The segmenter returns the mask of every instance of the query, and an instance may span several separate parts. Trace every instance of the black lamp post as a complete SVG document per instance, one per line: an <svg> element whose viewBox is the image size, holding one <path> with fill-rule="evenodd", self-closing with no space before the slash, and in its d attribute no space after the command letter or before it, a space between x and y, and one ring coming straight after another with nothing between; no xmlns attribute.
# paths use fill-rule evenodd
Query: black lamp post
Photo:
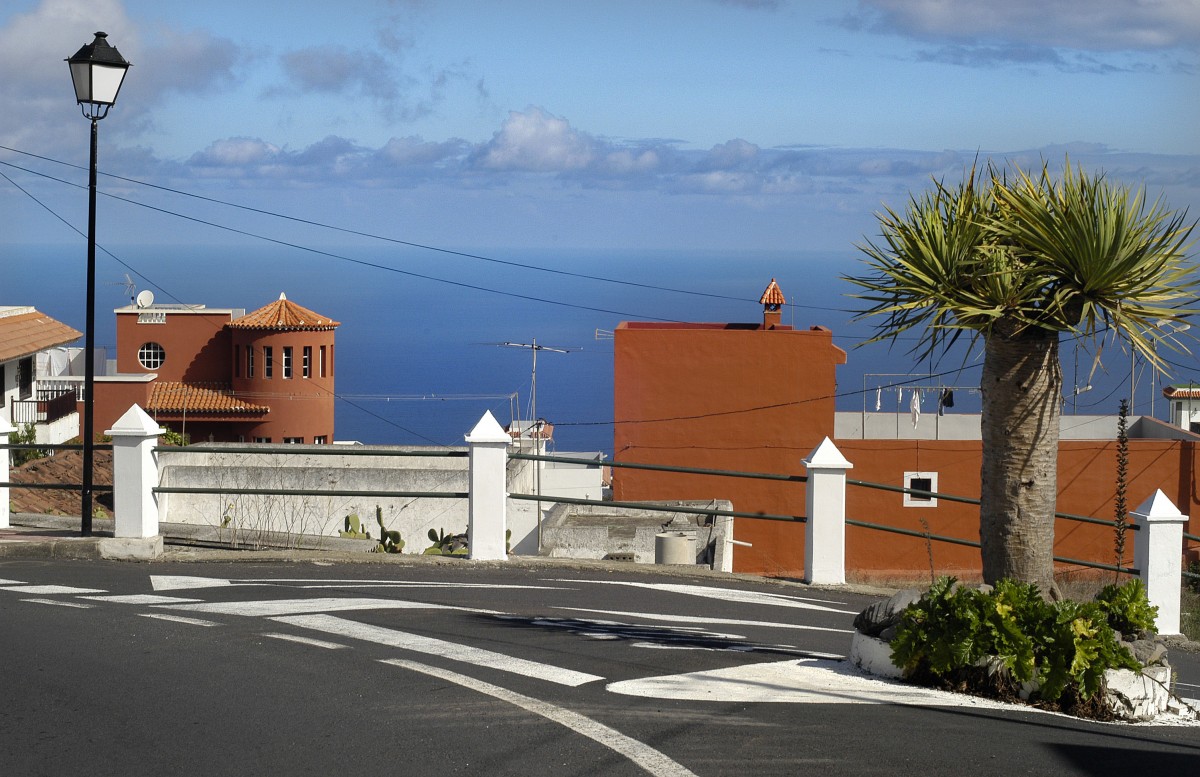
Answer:
<svg viewBox="0 0 1200 777"><path fill-rule="evenodd" d="M84 117L91 122L87 275L86 287L84 411L82 436L83 458L81 520L81 534L88 537L92 532L94 433L93 415L94 394L95 240L97 160L97 122L105 117L115 101L129 64L106 40L106 32L96 32L94 41L84 46L67 61L69 65L76 96Z"/></svg>

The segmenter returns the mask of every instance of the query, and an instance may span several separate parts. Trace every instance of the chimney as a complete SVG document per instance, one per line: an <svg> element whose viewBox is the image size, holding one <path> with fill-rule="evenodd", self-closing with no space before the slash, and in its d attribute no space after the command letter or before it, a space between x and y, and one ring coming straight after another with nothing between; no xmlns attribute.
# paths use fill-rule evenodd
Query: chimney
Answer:
<svg viewBox="0 0 1200 777"><path fill-rule="evenodd" d="M760 298L760 302L763 306L763 329L769 330L781 324L781 306L787 302L773 277Z"/></svg>

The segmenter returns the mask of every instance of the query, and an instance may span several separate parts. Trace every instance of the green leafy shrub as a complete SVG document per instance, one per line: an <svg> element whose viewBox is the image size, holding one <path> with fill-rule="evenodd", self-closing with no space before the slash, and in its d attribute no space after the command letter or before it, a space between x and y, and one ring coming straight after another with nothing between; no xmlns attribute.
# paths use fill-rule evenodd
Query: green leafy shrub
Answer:
<svg viewBox="0 0 1200 777"><path fill-rule="evenodd" d="M53 451L38 449L11 450L11 466L19 467L28 462L50 456ZM37 442L35 424L27 423L9 435L9 444L18 445L31 445Z"/></svg>
<svg viewBox="0 0 1200 777"><path fill-rule="evenodd" d="M1106 586L1096 595L1095 599L1105 613L1109 626L1120 634L1137 635L1143 633L1157 633L1156 624L1158 608L1149 604L1144 585L1140 579L1135 578L1123 585L1110 584Z"/></svg>
<svg viewBox="0 0 1200 777"><path fill-rule="evenodd" d="M1144 590L1136 580L1123 586L1109 586L1101 592L1102 600L1085 603L1066 601L1050 603L1042 597L1036 585L1000 580L991 592L957 586L954 578L943 577L936 581L925 596L905 610L892 643L892 660L911 676L929 678L936 682L1001 696L1012 692L1012 681L1034 684L1037 698L1054 703L1069 689L1080 700L1091 700L1101 688L1104 671L1111 668L1141 669L1131 653L1120 642L1121 626L1138 626L1140 632L1148 616L1151 629L1155 610L1147 604ZM1003 673L994 671L996 661L1005 668Z"/></svg>

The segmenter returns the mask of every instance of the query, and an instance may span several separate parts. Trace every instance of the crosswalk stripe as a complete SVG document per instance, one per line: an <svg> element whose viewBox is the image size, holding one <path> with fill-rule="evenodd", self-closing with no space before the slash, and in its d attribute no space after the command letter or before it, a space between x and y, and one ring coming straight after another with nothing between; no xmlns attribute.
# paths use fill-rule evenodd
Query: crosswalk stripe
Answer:
<svg viewBox="0 0 1200 777"><path fill-rule="evenodd" d="M330 642L302 636L282 633L272 632L270 633L263 633L266 637L293 642L326 649L341 649L349 647L342 644Z"/></svg>
<svg viewBox="0 0 1200 777"><path fill-rule="evenodd" d="M84 588L56 585L21 585L17 586L5 586L1 590L10 591L18 593L40 595L63 594L100 594L105 593L105 589Z"/></svg>
<svg viewBox="0 0 1200 777"><path fill-rule="evenodd" d="M751 620L717 618L700 616L688 616L672 614L661 614L569 607L554 607L558 609L579 612L585 612L655 621L662 621L676 623L692 623L722 626L757 626L761 627L821 631L852 634L854 630L786 623Z"/></svg>
<svg viewBox="0 0 1200 777"><path fill-rule="evenodd" d="M547 664L514 657L483 649L429 637L347 620L329 615L307 615L274 617L275 621L339 636L426 654L574 687L602 679L603 677Z"/></svg>
<svg viewBox="0 0 1200 777"><path fill-rule="evenodd" d="M75 608L85 609L94 607L93 605L69 601L37 598L21 599L24 602Z"/></svg>
<svg viewBox="0 0 1200 777"><path fill-rule="evenodd" d="M192 604L174 604L160 605L161 609L258 617L266 617L308 613L365 610L400 609L440 609L492 614L492 611L401 600L374 598L334 598L321 598L237 601L233 602L207 602Z"/></svg>
<svg viewBox="0 0 1200 777"><path fill-rule="evenodd" d="M209 627L218 626L219 624L215 622L196 618L158 613L137 613L142 617L191 625Z"/></svg>

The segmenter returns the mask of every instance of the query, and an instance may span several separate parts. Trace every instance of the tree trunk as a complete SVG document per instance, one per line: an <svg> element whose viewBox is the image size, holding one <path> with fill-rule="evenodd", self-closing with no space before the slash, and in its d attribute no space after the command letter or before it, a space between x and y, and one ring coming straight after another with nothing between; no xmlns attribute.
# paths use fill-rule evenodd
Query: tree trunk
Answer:
<svg viewBox="0 0 1200 777"><path fill-rule="evenodd" d="M1059 359L1058 332L1028 329L1011 337L995 330L986 337L982 384L982 445L980 533L984 580L989 584L1005 578L1037 584L1046 595L1058 597L1053 575L1054 516L1057 492L1057 465L1062 377Z"/></svg>

